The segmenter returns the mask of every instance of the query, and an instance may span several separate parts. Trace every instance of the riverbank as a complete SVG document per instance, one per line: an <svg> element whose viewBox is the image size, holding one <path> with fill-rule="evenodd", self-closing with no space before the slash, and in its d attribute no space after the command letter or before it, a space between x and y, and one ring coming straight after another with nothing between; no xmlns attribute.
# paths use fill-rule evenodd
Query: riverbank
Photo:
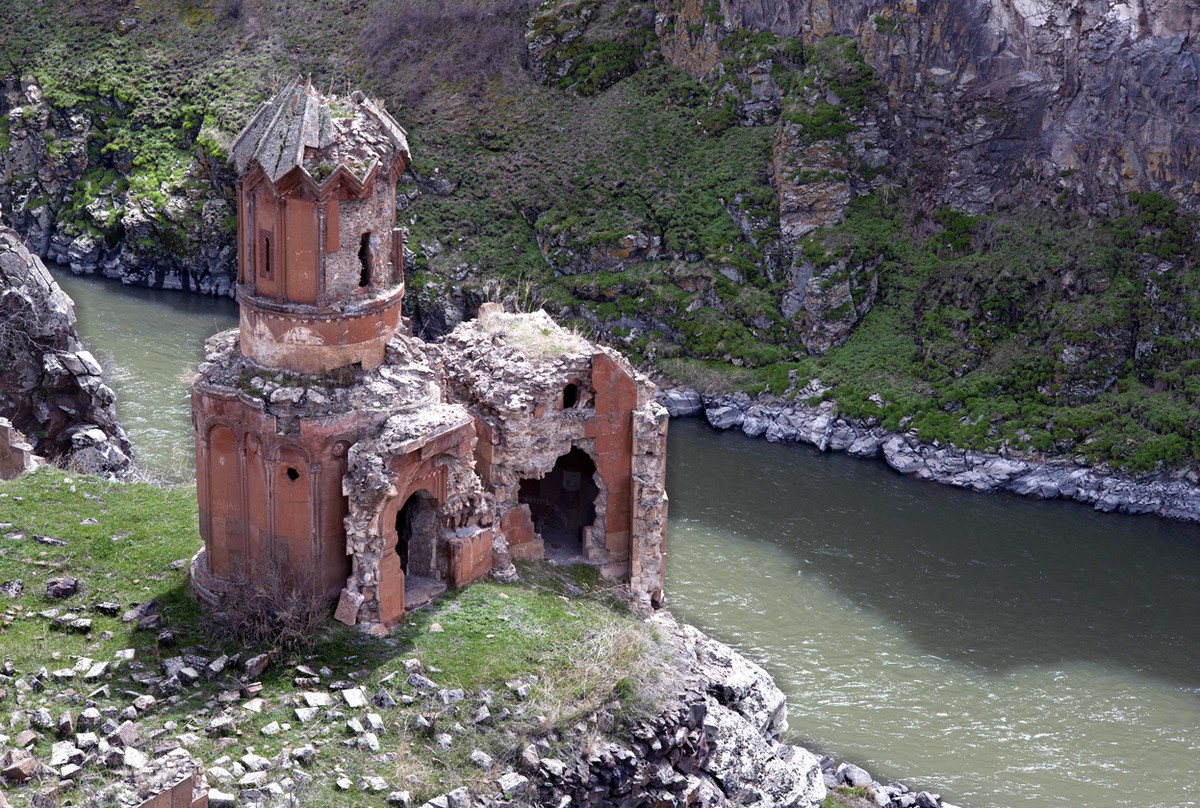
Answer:
<svg viewBox="0 0 1200 808"><path fill-rule="evenodd" d="M893 433L875 423L838 416L836 402L822 398L826 390L814 381L791 402L764 395L753 397L744 393L711 395L687 388L662 389L658 396L672 417L702 416L717 430L735 430L773 442L798 442L812 445L821 451L843 452L858 458L882 460L899 473L979 492L1008 492L1041 499L1067 499L1087 504L1099 511L1154 515L1191 522L1200 522L1200 477L1194 469L1153 475L1132 475L1059 457L988 453L923 442L913 432Z"/></svg>

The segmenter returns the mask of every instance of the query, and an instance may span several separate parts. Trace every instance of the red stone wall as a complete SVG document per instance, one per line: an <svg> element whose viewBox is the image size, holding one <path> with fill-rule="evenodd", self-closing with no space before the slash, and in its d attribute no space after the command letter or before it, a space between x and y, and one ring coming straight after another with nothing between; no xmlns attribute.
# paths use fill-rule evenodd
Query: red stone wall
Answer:
<svg viewBox="0 0 1200 808"><path fill-rule="evenodd" d="M490 529L480 531L469 537L455 537L449 541L449 559L450 585L454 588L460 588L486 578L493 565L493 534Z"/></svg>
<svg viewBox="0 0 1200 808"><path fill-rule="evenodd" d="M344 585L350 570L345 537L346 500L340 491L346 467L345 448L373 426L370 417L354 412L340 418L301 420L297 434L280 434L274 417L236 395L197 388L193 388L193 416L197 431L197 488L200 527L209 571L219 580L226 582L267 572L273 559L286 560L299 576L312 577L314 585L333 598Z"/></svg>
<svg viewBox="0 0 1200 808"><path fill-rule="evenodd" d="M603 536L595 539L602 542L602 567L606 577L627 579L629 574L631 520L632 516L632 456L633 451L632 412L638 405L638 392L635 378L605 353L596 353L592 359L592 387L595 392L594 406L596 414L586 422L585 434L595 440L594 461L607 493L607 503Z"/></svg>

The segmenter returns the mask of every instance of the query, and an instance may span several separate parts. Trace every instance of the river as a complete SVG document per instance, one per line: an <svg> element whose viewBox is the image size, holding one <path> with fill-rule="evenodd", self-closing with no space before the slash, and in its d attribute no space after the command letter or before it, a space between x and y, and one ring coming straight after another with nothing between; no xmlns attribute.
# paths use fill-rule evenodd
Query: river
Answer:
<svg viewBox="0 0 1200 808"><path fill-rule="evenodd" d="M1016 806L1200 806L1200 528L1153 518L1099 514L1081 505L963 492L901 477L881 464L714 431L698 420L673 421L669 444L669 605L678 616L762 662L788 695L793 740L863 765L878 778L900 778L969 808ZM113 357L120 413L141 463L168 478L188 474L192 447L185 372L201 358L204 337L237 322L230 301L130 288L58 271L55 275L76 301L80 333L98 355Z"/></svg>

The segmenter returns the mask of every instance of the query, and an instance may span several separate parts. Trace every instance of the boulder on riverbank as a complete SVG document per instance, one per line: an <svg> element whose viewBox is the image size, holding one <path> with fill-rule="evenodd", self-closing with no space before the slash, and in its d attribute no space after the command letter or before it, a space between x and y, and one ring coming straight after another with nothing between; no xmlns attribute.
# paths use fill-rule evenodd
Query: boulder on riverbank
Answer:
<svg viewBox="0 0 1200 808"><path fill-rule="evenodd" d="M0 225L0 368L0 414L28 438L37 454L88 472L124 475L133 471L131 444L116 418L114 391L104 381L100 365L78 338L72 301L55 282L41 260L28 251L15 231Z"/></svg>

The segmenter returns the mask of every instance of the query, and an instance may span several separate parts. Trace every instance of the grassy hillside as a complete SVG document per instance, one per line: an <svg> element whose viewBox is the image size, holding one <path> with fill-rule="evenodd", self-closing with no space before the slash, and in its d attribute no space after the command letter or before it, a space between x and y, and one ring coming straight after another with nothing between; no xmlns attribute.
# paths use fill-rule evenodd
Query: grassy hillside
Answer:
<svg viewBox="0 0 1200 808"><path fill-rule="evenodd" d="M96 706L105 717L116 717L143 694L156 696L153 706L136 708L137 744L149 754L164 743L177 743L208 766L211 785L230 792L212 766L227 768L249 748L263 758L288 760L290 769L273 766L272 781L290 775L299 805L382 806L389 791L409 790L416 804L459 786L495 791L494 779L529 743L542 742L542 755L572 759L583 746L609 733L616 737L656 709L662 654L650 630L613 599L592 567L561 572L539 565L522 568L523 584L507 586L484 582L441 599L382 640L323 618L309 642L281 648L260 681L259 703L238 692L248 679L243 664L272 645L244 645L221 633L189 592L185 562L199 547L194 489L117 483L45 468L0 485L0 579L6 593L0 631L0 658L11 663L0 688L9 739L32 727L37 737L28 747L42 762L50 761L56 730L39 725L37 714L44 707L56 722L64 711L77 719L85 706ZM56 804L98 796L117 781L124 770L87 765L73 786L59 789ZM175 689L149 685L146 677L162 678L163 661L175 658L192 665L225 658L225 667ZM304 692L325 691L338 680L364 691L369 707L353 708L338 700L301 720ZM4 796L15 806L38 804L33 797L58 782L57 776L9 786ZM152 600L158 602L161 624L147 630L122 620L121 613ZM355 742L364 736L347 722L370 724L367 713L378 714L383 752ZM406 683L414 669L433 680L442 691L462 691L445 703ZM48 581L66 575L78 579L78 594L57 601L45 596ZM294 764L289 752L311 744L314 759ZM477 749L499 762L491 770L469 760ZM602 730L588 720L604 710L613 720ZM85 671L100 661L110 666L91 680ZM387 789L363 788L368 777L381 777ZM370 702L380 690L396 701L390 705ZM484 702L494 718L476 721ZM230 715L231 725L213 721Z"/></svg>
<svg viewBox="0 0 1200 808"><path fill-rule="evenodd" d="M1051 178L1029 199L1012 199L981 218L955 213L907 190L921 178L921 166L854 164L856 151L888 144L859 142L873 109L886 119L887 94L847 40L809 47L767 34L726 33L716 77L704 84L663 63L652 4L644 0L494 0L303 2L208 0L76 3L12 0L0 25L0 40L10 96L23 76L35 77L55 111L45 147L52 161L87 164L64 198L48 200L70 232L93 232L110 243L125 237L114 211L88 202L125 195L161 212L178 196L229 190L223 150L260 99L298 72L335 92L360 87L382 98L410 132L414 171L403 180L401 220L410 227L409 310L427 318L448 299L466 305L502 296L581 326L671 378L707 387L788 394L809 377L831 384L841 411L963 446L1030 453L1057 452L1137 470L1193 465L1200 457L1200 421L1194 413L1198 343L1195 222L1164 197L1136 194L1099 214L1071 194L1069 177ZM871 308L848 342L819 357L807 355L801 317L783 315L792 272L802 264L820 274L819 293L850 279L848 298L821 316L839 318ZM860 192L846 221L788 245L780 234L779 172L818 197L830 183L847 182ZM838 168L787 164L777 145L785 134L799 145L798 155L827 150ZM775 114L751 113L752 89L768 79L780 94ZM92 119L83 158L67 145L72 110ZM11 147L8 110L0 106L0 147ZM688 35L701 38L721 17L712 10ZM168 242L178 230L164 211L158 237ZM13 188L37 187L36 178L11 176Z"/></svg>

